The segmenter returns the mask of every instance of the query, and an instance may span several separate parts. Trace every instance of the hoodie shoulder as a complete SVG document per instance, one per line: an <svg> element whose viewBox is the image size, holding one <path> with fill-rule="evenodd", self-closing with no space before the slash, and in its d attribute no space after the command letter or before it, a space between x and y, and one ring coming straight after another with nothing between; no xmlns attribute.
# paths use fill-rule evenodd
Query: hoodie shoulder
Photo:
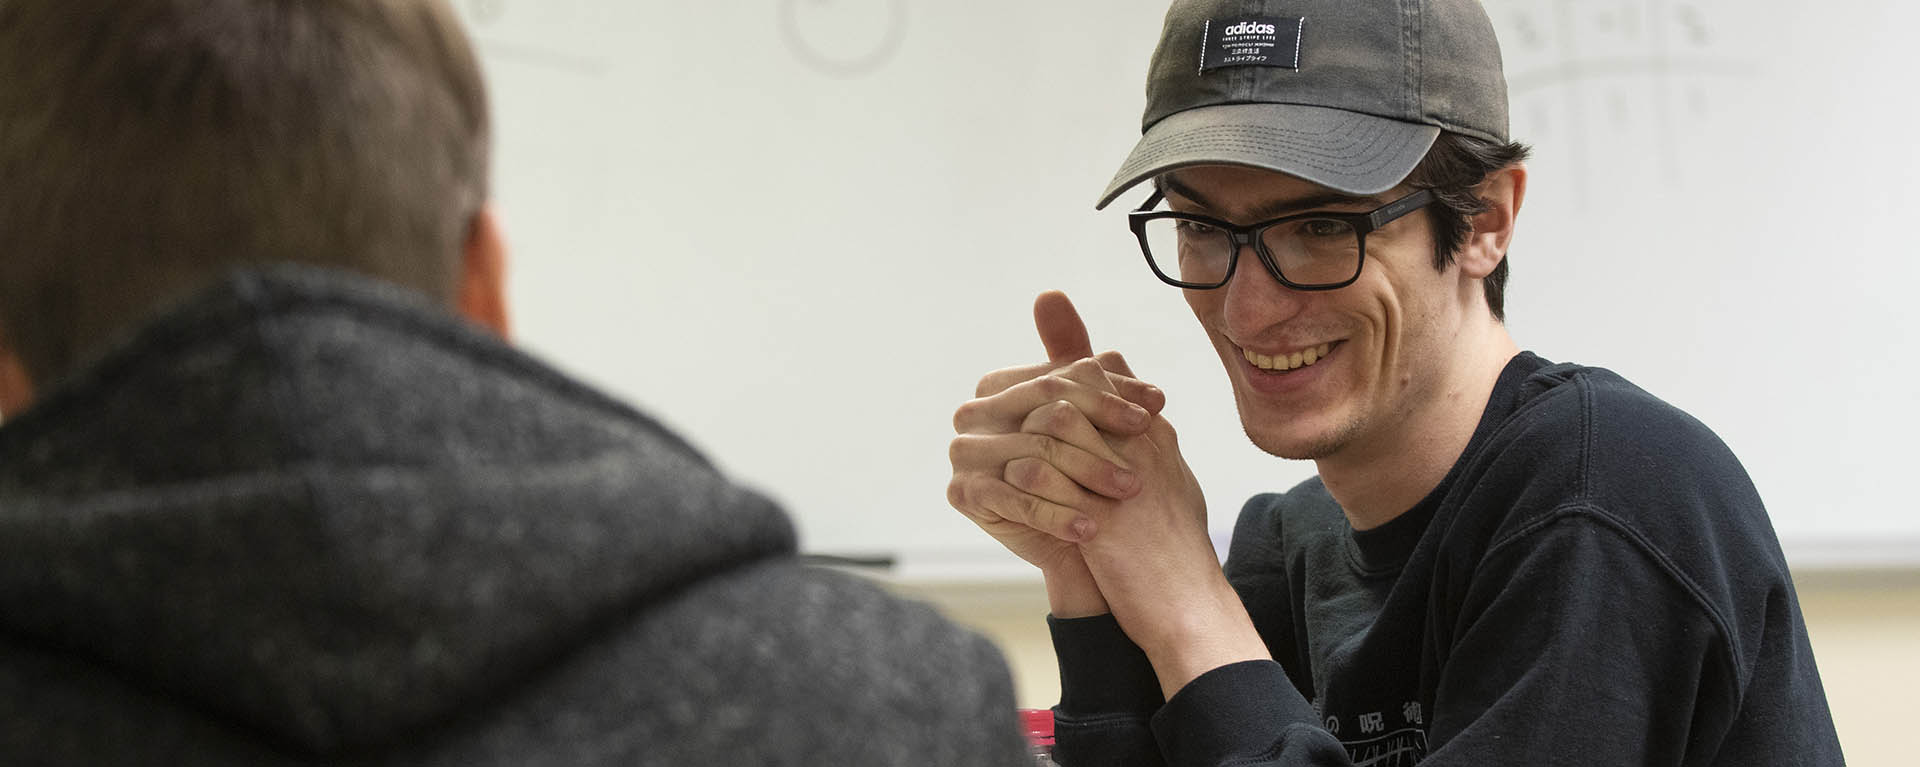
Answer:
<svg viewBox="0 0 1920 767"><path fill-rule="evenodd" d="M760 764L1011 765L1024 763L1025 745L1016 721L1011 680L1002 657L988 641L947 621L926 605L895 597L863 579L780 558L698 583L625 619L512 700L474 714L418 760L436 764Z"/></svg>
<svg viewBox="0 0 1920 767"><path fill-rule="evenodd" d="M358 764L363 765L681 765L731 764L1019 765L1028 757L1016 721L1011 681L1001 656L988 641L949 622L926 605L897 598L862 579L798 564L789 558L762 562L690 586L656 603L638 606L519 687L473 700L447 720L391 734L390 741L322 755L105 672L97 665L26 647L7 646L0 659L0 759L10 764L143 762L224 765Z"/></svg>

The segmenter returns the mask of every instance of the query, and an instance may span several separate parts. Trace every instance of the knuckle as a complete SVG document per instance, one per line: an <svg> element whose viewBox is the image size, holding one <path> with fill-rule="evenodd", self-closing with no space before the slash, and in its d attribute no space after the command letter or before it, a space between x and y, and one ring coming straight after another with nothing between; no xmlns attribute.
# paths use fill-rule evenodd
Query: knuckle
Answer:
<svg viewBox="0 0 1920 767"><path fill-rule="evenodd" d="M998 394L1011 387L1026 381L1044 372L1044 367L1031 365L1005 368L993 371L984 376L977 382L974 397L982 398Z"/></svg>
<svg viewBox="0 0 1920 767"><path fill-rule="evenodd" d="M1098 380L1094 377L1104 377L1106 370L1096 358L1083 358L1068 365L1065 369L1069 376L1083 380Z"/></svg>
<svg viewBox="0 0 1920 767"><path fill-rule="evenodd" d="M1033 409L1023 421L1021 428L1022 432L1037 434L1048 433L1050 419L1056 410L1055 403L1049 403Z"/></svg>
<svg viewBox="0 0 1920 767"><path fill-rule="evenodd" d="M1008 462L1004 469L1005 478L1008 483L1018 488L1030 490L1039 488L1044 484L1046 477L1045 464L1041 461L1031 458L1020 458Z"/></svg>
<svg viewBox="0 0 1920 767"><path fill-rule="evenodd" d="M1032 447L1031 451L1040 459L1052 465L1059 465L1059 459L1062 445L1056 440L1042 435L1034 435L1031 439Z"/></svg>
<svg viewBox="0 0 1920 767"><path fill-rule="evenodd" d="M965 480L960 477L955 477L950 482L947 489L947 497L949 504L958 509L964 511L969 506L970 494Z"/></svg>
<svg viewBox="0 0 1920 767"><path fill-rule="evenodd" d="M1030 495L1025 495L1020 504L1022 517L1019 521L1030 526L1041 520L1046 509L1045 502L1037 497Z"/></svg>
<svg viewBox="0 0 1920 767"><path fill-rule="evenodd" d="M947 495L949 504L963 515L977 522L992 522L1000 517L992 507L989 496L985 491L985 485L974 478L956 477L949 483Z"/></svg>
<svg viewBox="0 0 1920 767"><path fill-rule="evenodd" d="M1053 432L1063 432L1073 425L1074 421L1080 415L1078 410L1070 403L1063 400L1057 400L1043 407L1044 411L1041 415L1043 425Z"/></svg>
<svg viewBox="0 0 1920 767"><path fill-rule="evenodd" d="M966 402L956 409L953 419L953 427L956 433L966 433L973 425L979 421L980 414L985 406L985 401L981 399L974 399Z"/></svg>
<svg viewBox="0 0 1920 767"><path fill-rule="evenodd" d="M1035 380L1035 389L1042 396L1048 399L1059 399L1067 393L1070 387L1070 382L1065 378L1056 374L1048 374Z"/></svg>
<svg viewBox="0 0 1920 767"><path fill-rule="evenodd" d="M970 454L970 439L963 435L950 441L949 452L950 463L957 471L966 457Z"/></svg>

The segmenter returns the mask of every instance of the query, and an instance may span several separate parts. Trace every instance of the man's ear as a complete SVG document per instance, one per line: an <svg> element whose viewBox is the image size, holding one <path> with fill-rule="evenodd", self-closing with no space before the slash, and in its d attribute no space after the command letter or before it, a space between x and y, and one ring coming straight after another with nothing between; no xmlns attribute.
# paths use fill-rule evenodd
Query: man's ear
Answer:
<svg viewBox="0 0 1920 767"><path fill-rule="evenodd" d="M0 419L14 416L25 410L33 401L33 387L24 366L13 352L4 342L0 340Z"/></svg>
<svg viewBox="0 0 1920 767"><path fill-rule="evenodd" d="M1489 209L1470 218L1472 230L1456 258L1465 276L1477 279L1487 277L1504 257L1514 232L1516 221L1526 192L1527 172L1524 164L1517 163L1492 173L1476 190L1476 194L1490 204Z"/></svg>
<svg viewBox="0 0 1920 767"><path fill-rule="evenodd" d="M457 298L457 311L466 319L492 331L504 340L511 338L506 297L506 244L499 220L491 205L484 205L471 219L464 248Z"/></svg>

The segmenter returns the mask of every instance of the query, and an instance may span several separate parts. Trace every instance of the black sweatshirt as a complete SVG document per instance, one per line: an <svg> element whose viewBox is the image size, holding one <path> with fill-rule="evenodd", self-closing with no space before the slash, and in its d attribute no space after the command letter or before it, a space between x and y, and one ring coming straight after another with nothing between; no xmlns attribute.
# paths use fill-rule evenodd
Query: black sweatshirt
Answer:
<svg viewBox="0 0 1920 767"><path fill-rule="evenodd" d="M1523 352L1504 369L1468 447L1438 487L1412 509L1379 528L1356 532L1318 479L1249 500L1238 520L1225 570L1275 659L1232 664L1204 674L1163 703L1151 667L1109 616L1051 621L1063 678L1056 757L1062 765L1507 765L1514 764L1683 765L1841 764L1842 757L1789 573L1762 503L1737 459L1706 426L1606 370L1549 362Z"/></svg>

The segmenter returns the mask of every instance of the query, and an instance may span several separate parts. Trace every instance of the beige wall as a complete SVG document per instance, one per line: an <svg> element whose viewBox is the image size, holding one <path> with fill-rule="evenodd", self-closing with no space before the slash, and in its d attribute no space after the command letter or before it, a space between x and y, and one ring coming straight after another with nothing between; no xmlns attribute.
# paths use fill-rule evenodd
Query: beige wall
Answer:
<svg viewBox="0 0 1920 767"><path fill-rule="evenodd" d="M1914 696L1920 693L1920 571L1870 573L1804 573L1796 576L1801 603L1840 737L1850 765L1914 765Z"/></svg>
<svg viewBox="0 0 1920 767"><path fill-rule="evenodd" d="M1801 602L1843 747L1851 765L1913 765L1913 697L1920 694L1920 570L1863 573L1807 572L1796 575ZM1000 645L1014 673L1019 706L1043 709L1058 700L1058 676L1044 622L1046 600L1037 582L997 582L899 586L901 591L933 603L954 619L986 634Z"/></svg>

